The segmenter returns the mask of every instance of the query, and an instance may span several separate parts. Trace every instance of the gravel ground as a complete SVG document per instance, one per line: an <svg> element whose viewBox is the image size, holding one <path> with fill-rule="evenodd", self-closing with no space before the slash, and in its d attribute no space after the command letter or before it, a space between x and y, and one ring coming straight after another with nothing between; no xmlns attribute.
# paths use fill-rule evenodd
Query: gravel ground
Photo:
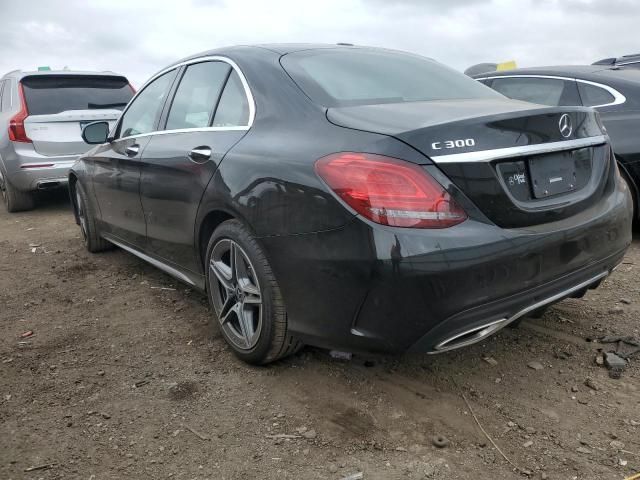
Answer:
<svg viewBox="0 0 640 480"><path fill-rule="evenodd" d="M20 214L0 213L0 478L5 479L308 479L340 479L361 471L364 479L552 479L623 479L640 471L640 353L618 380L610 378L606 369L596 364L597 349L611 346L585 340L604 335L629 335L640 339L640 234L620 267L598 290L589 292L584 299L569 299L548 310L542 319L525 321L518 329L508 329L478 345L440 356L354 358L347 362L332 359L325 351L306 348L295 356L268 367L254 368L237 361L226 347L219 333L207 339L207 320L212 314L204 297L120 249L93 256L84 250L65 195L50 195L38 210ZM479 428L473 414L508 459L508 463Z"/></svg>

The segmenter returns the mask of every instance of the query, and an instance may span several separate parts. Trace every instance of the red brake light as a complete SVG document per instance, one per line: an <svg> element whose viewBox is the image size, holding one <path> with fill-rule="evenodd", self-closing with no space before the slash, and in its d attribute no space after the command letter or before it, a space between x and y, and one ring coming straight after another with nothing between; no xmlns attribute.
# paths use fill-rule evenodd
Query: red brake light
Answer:
<svg viewBox="0 0 640 480"><path fill-rule="evenodd" d="M24 122L28 115L28 111L24 97L24 93L22 84L18 82L18 91L21 108L9 121L9 125L8 132L10 140L15 142L32 143L32 140L27 137Z"/></svg>
<svg viewBox="0 0 640 480"><path fill-rule="evenodd" d="M451 197L448 192L421 167L405 161L374 154L346 152L342 152L324 157L318 160L315 165L316 172L340 198L358 213L379 224L401 227L424 228L446 228L463 222L467 217L466 213Z"/></svg>

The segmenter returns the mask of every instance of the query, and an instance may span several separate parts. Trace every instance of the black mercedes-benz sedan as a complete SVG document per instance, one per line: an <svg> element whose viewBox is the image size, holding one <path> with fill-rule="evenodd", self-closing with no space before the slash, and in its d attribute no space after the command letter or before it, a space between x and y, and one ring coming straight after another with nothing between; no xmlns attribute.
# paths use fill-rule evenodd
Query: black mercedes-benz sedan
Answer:
<svg viewBox="0 0 640 480"><path fill-rule="evenodd" d="M527 68L480 74L473 77L510 98L551 106L586 106L595 108L599 113L611 142L619 168L632 193L636 219L640 221L640 134L640 70L632 68L630 64L625 66L611 65L603 65L598 63L590 66L566 66Z"/></svg>
<svg viewBox="0 0 640 480"><path fill-rule="evenodd" d="M69 177L76 218L89 251L96 252L115 244L207 294L216 315L211 320L241 360L261 364L274 361L308 344L348 351L443 352L479 341L522 317L567 297L579 296L600 283L621 260L631 240L631 199L595 110L579 107L545 107L508 99L485 86L434 61L411 54L364 47L316 45L263 45L219 49L187 58L155 74L134 97L111 132L103 121L84 127L85 142L97 145L75 164Z"/></svg>

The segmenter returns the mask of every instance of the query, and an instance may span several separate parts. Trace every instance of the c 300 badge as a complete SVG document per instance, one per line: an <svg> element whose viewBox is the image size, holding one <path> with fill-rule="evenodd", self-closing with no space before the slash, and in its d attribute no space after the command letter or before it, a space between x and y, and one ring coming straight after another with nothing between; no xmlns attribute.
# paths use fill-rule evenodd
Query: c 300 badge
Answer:
<svg viewBox="0 0 640 480"><path fill-rule="evenodd" d="M465 139L447 140L439 142L433 142L430 147L434 150L451 149L459 148L472 147L476 145L475 139L471 138Z"/></svg>

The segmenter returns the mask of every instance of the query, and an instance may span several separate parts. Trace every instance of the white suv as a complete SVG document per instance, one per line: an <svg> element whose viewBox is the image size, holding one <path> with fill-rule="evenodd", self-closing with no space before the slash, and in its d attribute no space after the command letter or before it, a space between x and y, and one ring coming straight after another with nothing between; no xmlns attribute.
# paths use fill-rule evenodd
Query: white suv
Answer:
<svg viewBox="0 0 640 480"><path fill-rule="evenodd" d="M135 92L124 76L109 72L41 71L32 72L12 71L0 79L0 187L7 211L13 212L31 209L35 203L34 190L66 186L68 170L78 157L89 149L80 136L85 124L99 120L108 121L112 126Z"/></svg>

